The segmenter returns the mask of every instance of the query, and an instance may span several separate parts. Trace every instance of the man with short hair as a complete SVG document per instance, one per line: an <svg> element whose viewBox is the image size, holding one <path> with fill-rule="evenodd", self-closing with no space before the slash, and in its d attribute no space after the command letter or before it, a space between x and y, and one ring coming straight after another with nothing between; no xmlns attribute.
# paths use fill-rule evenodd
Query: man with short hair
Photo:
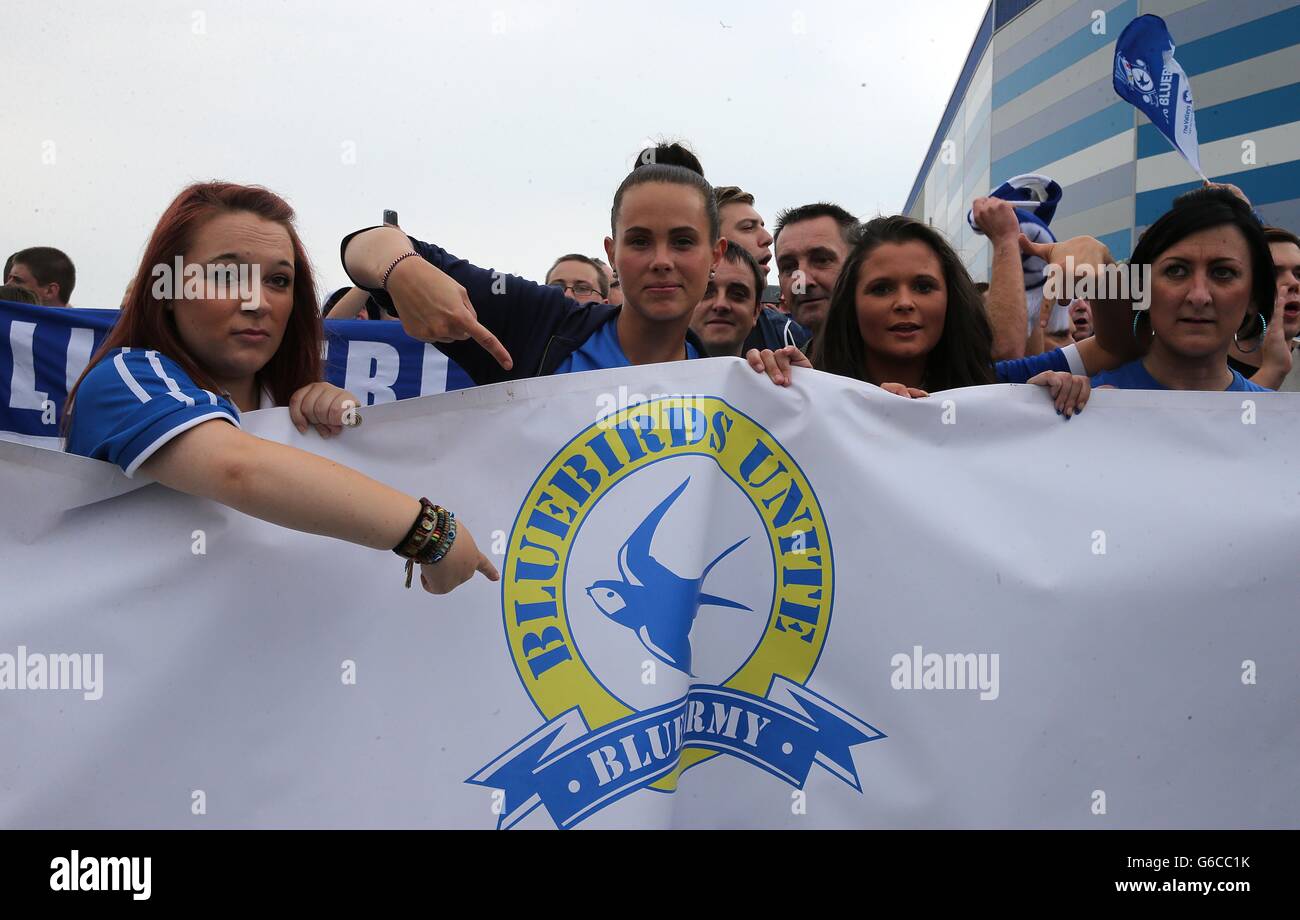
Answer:
<svg viewBox="0 0 1300 920"><path fill-rule="evenodd" d="M730 243L741 246L753 256L760 266L764 280L767 276L772 256L772 236L766 231L764 220L754 207L755 196L736 186L721 186L714 189L714 195L718 207L722 234Z"/></svg>
<svg viewBox="0 0 1300 920"><path fill-rule="evenodd" d="M599 264L592 258L580 254L572 253L558 258L547 273L545 283L550 286L562 289L571 299L581 303L606 303L609 292L609 281Z"/></svg>
<svg viewBox="0 0 1300 920"><path fill-rule="evenodd" d="M778 214L774 239L778 274L783 298L795 321L817 334L826 321L831 293L851 246L851 236L860 223L851 213L833 203L819 202L782 211Z"/></svg>
<svg viewBox="0 0 1300 920"><path fill-rule="evenodd" d="M75 268L69 257L60 250L50 247L32 247L15 253L9 258L2 283L26 288L34 293L43 306L67 307L75 284Z"/></svg>
<svg viewBox="0 0 1300 920"><path fill-rule="evenodd" d="M706 288L703 300L697 305L691 321L691 328L701 340L710 357L743 356L745 341L753 330L760 314L759 293L762 289L763 270L751 253L741 246L728 245Z"/></svg>
<svg viewBox="0 0 1300 920"><path fill-rule="evenodd" d="M593 259L600 267L602 272L605 276L607 285L607 294L606 301L611 305L622 306L624 302L621 284L613 270L608 264L599 258Z"/></svg>
<svg viewBox="0 0 1300 920"><path fill-rule="evenodd" d="M762 218L754 207L754 196L735 186L721 186L714 189L715 200L718 205L722 236L728 240L728 250L742 248L755 260L760 272L759 298L761 303L772 254L772 236L767 232ZM790 314L772 306L763 305L741 352L742 355L752 348L777 350L787 345L793 345L806 350L812 337L812 332L793 320Z"/></svg>

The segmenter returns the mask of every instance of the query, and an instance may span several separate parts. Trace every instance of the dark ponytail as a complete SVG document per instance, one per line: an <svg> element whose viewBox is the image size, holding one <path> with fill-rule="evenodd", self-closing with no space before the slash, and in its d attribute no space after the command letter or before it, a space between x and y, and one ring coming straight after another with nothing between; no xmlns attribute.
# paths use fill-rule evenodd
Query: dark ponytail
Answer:
<svg viewBox="0 0 1300 920"><path fill-rule="evenodd" d="M694 153L679 142L665 143L661 142L655 146L645 148L639 153L632 170L654 165L681 166L704 177L704 171L701 163Z"/></svg>

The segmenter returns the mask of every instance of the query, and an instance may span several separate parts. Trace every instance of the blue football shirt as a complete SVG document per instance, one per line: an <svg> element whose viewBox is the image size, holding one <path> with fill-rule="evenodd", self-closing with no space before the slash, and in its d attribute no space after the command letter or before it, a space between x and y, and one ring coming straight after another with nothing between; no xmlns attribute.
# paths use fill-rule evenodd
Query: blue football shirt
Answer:
<svg viewBox="0 0 1300 920"><path fill-rule="evenodd" d="M557 367L555 373L562 374L593 370L632 366L622 348L618 337L616 315L590 335L586 341ZM698 358L698 352L688 341L685 346L687 358Z"/></svg>
<svg viewBox="0 0 1300 920"><path fill-rule="evenodd" d="M232 401L196 385L177 363L155 351L126 348L110 353L87 374L79 387L66 445L67 452L106 461L119 466L128 477L165 444L178 435L210 419L222 419L240 427L239 411Z"/></svg>
<svg viewBox="0 0 1300 920"><path fill-rule="evenodd" d="M1141 359L1115 369L1097 374L1090 381L1094 388L1107 385L1122 389L1165 390L1169 389L1153 377L1146 369ZM1253 383L1234 369L1232 382L1224 391L1272 392L1267 388Z"/></svg>

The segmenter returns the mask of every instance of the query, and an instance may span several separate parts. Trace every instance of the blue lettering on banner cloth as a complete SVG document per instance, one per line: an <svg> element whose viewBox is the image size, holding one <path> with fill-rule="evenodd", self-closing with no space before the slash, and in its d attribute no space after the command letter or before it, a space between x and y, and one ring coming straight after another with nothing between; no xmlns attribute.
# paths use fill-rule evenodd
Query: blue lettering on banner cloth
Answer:
<svg viewBox="0 0 1300 920"><path fill-rule="evenodd" d="M861 792L861 786L850 751L854 746L886 737L883 733L803 686L776 675L765 698L720 686L696 685L680 700L629 715L592 733L577 706L544 724L467 781L504 791L504 806L497 826L505 830L543 806L556 826L568 829L615 800L643 788L674 770L684 747L702 748L737 757L774 775L797 788L802 789L815 762Z"/></svg>
<svg viewBox="0 0 1300 920"><path fill-rule="evenodd" d="M57 438L67 395L120 314L117 310L43 307L0 301L0 431L31 438ZM353 393L364 406L465 388L473 385L467 373L433 346L408 337L398 322L326 319L324 379Z"/></svg>

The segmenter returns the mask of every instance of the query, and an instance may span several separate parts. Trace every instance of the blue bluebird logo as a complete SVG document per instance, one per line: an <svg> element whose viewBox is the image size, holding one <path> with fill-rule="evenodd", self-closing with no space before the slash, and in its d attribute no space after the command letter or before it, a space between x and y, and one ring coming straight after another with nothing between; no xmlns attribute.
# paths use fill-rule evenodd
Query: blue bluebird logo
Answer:
<svg viewBox="0 0 1300 920"><path fill-rule="evenodd" d="M613 621L634 631L644 646L659 660L691 676L691 649L689 635L700 605L708 605L751 611L751 607L702 591L703 583L711 571L720 561L747 541L747 537L724 550L695 578L685 578L671 571L651 555L651 544L659 523L690 482L689 477L649 513L618 551L617 562L620 580L600 580L588 587L586 592L598 609Z"/></svg>

